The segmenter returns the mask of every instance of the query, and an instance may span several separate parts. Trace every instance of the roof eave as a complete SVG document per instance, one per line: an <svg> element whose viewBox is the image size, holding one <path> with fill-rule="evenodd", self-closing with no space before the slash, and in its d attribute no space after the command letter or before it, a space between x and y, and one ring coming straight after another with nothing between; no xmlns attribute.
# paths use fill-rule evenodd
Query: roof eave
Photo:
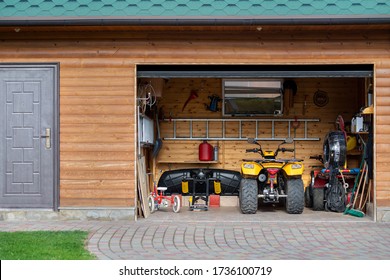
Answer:
<svg viewBox="0 0 390 280"><path fill-rule="evenodd" d="M367 25L374 24L390 24L390 15L359 15L357 16L292 16L288 17L282 16L278 17L274 16L270 17L227 17L190 17L186 16L180 17L6 17L0 18L0 26L117 26L121 25L142 26L214 26L265 25L263 24L272 25L338 25L361 24Z"/></svg>

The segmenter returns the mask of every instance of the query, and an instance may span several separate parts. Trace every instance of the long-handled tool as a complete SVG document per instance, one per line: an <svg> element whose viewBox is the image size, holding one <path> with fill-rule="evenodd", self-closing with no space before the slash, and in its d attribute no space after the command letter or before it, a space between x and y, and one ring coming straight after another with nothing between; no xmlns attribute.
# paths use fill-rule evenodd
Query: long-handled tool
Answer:
<svg viewBox="0 0 390 280"><path fill-rule="evenodd" d="M367 173L366 171L365 175L362 185L362 189L360 197L359 206L358 208L361 212L363 208L363 201L364 201L363 199L365 195L367 179L368 175L368 166L367 169Z"/></svg>
<svg viewBox="0 0 390 280"><path fill-rule="evenodd" d="M366 162L364 161L363 167L360 174L359 181L356 192L353 194L353 198L351 198L351 201L353 201L352 205L349 204L344 212L344 214L347 214L358 217L364 217L365 214L362 211L355 209L355 205L358 199L358 195L362 186L362 182L364 184L367 177L367 173L368 169ZM355 184L354 189L356 185L357 184ZM363 179L364 177L364 181Z"/></svg>
<svg viewBox="0 0 390 280"><path fill-rule="evenodd" d="M367 203L369 200L370 202L370 194L372 185L372 181L371 180L367 180L369 181L368 184L368 188L367 193L364 200L363 204L361 205L361 209L363 209Z"/></svg>
<svg viewBox="0 0 390 280"><path fill-rule="evenodd" d="M344 214L347 214L360 216L360 213L355 213L353 208L353 204L355 197L357 194L359 190L358 189L356 193L356 189L359 185L360 188L360 184L363 176L363 170L365 169L366 165L365 157L364 156L366 152L366 145L363 145L363 156L360 163L359 172L356 177L355 179L354 186L351 192L351 196L350 201L346 207Z"/></svg>

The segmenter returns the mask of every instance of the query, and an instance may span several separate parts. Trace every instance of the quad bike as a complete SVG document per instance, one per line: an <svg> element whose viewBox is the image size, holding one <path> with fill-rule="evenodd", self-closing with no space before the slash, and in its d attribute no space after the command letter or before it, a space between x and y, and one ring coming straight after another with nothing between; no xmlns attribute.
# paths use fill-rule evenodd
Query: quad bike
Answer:
<svg viewBox="0 0 390 280"><path fill-rule="evenodd" d="M246 152L259 153L263 159L255 160L243 160L241 167L242 179L240 184L239 197L240 208L242 213L247 214L255 214L258 208L258 198L262 199L263 203L274 203L285 202L286 211L291 214L299 214L303 212L304 206L304 187L302 179L304 168L302 161L294 158L288 159L281 159L277 158L279 152L294 152L294 149L280 147L285 144L292 144L293 138L288 138L281 143L275 151L263 151L261 145L253 139L248 139L248 143L259 145L259 148L247 149Z"/></svg>

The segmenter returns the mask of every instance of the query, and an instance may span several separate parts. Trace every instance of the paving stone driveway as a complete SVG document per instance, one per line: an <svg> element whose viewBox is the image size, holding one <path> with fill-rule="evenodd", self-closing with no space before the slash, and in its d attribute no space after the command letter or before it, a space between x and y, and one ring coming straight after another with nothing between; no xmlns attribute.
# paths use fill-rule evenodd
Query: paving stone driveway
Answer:
<svg viewBox="0 0 390 280"><path fill-rule="evenodd" d="M289 259L300 260L317 259L337 260L341 259L390 260L390 223L374 223L368 218L358 218L338 213L316 212L309 210L300 215L289 215L282 211L260 211L254 215L243 215L234 207L209 209L209 211L195 212L184 209L178 214L168 211L159 211L153 214L147 219L140 219L136 222L130 221L52 221L30 222L0 222L2 231L28 230L87 230L91 233L87 248L100 259L127 260L167 259L172 260L198 259L202 260L213 259L250 259L283 260Z"/></svg>

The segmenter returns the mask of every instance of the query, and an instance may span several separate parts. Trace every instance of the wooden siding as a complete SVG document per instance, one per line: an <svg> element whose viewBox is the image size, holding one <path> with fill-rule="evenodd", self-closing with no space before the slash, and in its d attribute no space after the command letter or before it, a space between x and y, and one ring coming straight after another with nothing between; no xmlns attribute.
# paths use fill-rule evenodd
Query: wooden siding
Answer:
<svg viewBox="0 0 390 280"><path fill-rule="evenodd" d="M375 107L376 191L378 206L390 206L390 176L387 170L389 156L390 124L389 102L390 98L390 34L387 26L365 26L361 29L357 26L341 28L317 27L264 29L259 33L255 28L241 29L227 27L214 30L199 28L182 28L171 31L144 29L140 32L119 27L101 32L97 29L67 28L57 31L22 28L18 33L8 29L0 29L0 63L60 63L60 162L60 206L134 206L135 186L135 110L134 97L135 93L134 76L136 64L171 64L175 63L232 64L340 64L348 63L375 64ZM236 167L246 143L225 143L223 150L237 150L241 154L230 158L224 153L225 168ZM321 136L330 127L336 113L343 113L345 104L350 104L353 100L343 99L334 103L336 109L318 132ZM305 117L316 117L323 113L320 109L311 111L310 107ZM302 112L302 95L298 95L295 111ZM312 84L307 86L307 93L311 95L318 85ZM297 156L307 157L309 153ZM351 91L346 85L344 90ZM333 94L330 87L328 93ZM349 111L346 118L351 116Z"/></svg>
<svg viewBox="0 0 390 280"><path fill-rule="evenodd" d="M293 80L297 83L298 90L294 100L294 106L289 109L289 114L284 114L282 118L319 119L319 122L309 123L307 132L309 137L320 138L320 141L296 141L296 157L303 159L306 167L304 176L305 186L309 183L311 166L321 164L309 157L322 154L324 136L330 131L335 129L335 121L338 115L342 115L346 122L350 122L352 117L360 110L358 101L363 93L360 87L362 79L354 78L302 78ZM222 79L171 79L165 84L163 96L159 101L159 106L163 111L166 118L184 118L211 119L222 118L222 112L211 112L205 108L210 102L209 95L216 94L222 97L221 89ZM254 154L246 154L244 150L253 147L244 141L208 141L214 146L219 146L219 162L203 164L196 163L198 158L198 147L201 141L182 141L165 140L158 158L158 170L165 170L190 166L209 166L215 168L223 168L239 171L242 158L259 158ZM317 107L313 101L314 93L319 89L328 93L329 103L323 107ZM278 122L275 117L275 137L288 137L288 127L287 123ZM193 137L205 137L206 133L205 123L199 122L193 122ZM173 122L168 121L161 124L162 137L173 137ZM261 123L258 132L258 137L271 137L271 123ZM226 124L226 135L232 137L238 137L238 122ZM216 137L222 134L222 127L220 123L209 123L209 135ZM246 122L242 128L242 136L254 137L255 131L253 123ZM178 137L189 137L189 123L178 125L176 133ZM183 112L182 108L192 90L198 90L198 98L190 101ZM281 141L262 141L263 149L274 149ZM358 166L358 157L350 155L348 160L350 168ZM296 131L296 137L304 137L304 123L301 122ZM294 156L290 152L280 156L284 158ZM295 131L291 129L291 136ZM218 106L221 108L221 101Z"/></svg>
<svg viewBox="0 0 390 280"><path fill-rule="evenodd" d="M133 206L135 190L134 185L135 178L134 169L134 136L136 131L134 123L134 95L130 93L134 87L134 67L121 68L108 66L104 68L87 67L77 66L67 67L61 63L61 70L60 83L61 87L60 110L60 202L62 207L69 206Z"/></svg>

